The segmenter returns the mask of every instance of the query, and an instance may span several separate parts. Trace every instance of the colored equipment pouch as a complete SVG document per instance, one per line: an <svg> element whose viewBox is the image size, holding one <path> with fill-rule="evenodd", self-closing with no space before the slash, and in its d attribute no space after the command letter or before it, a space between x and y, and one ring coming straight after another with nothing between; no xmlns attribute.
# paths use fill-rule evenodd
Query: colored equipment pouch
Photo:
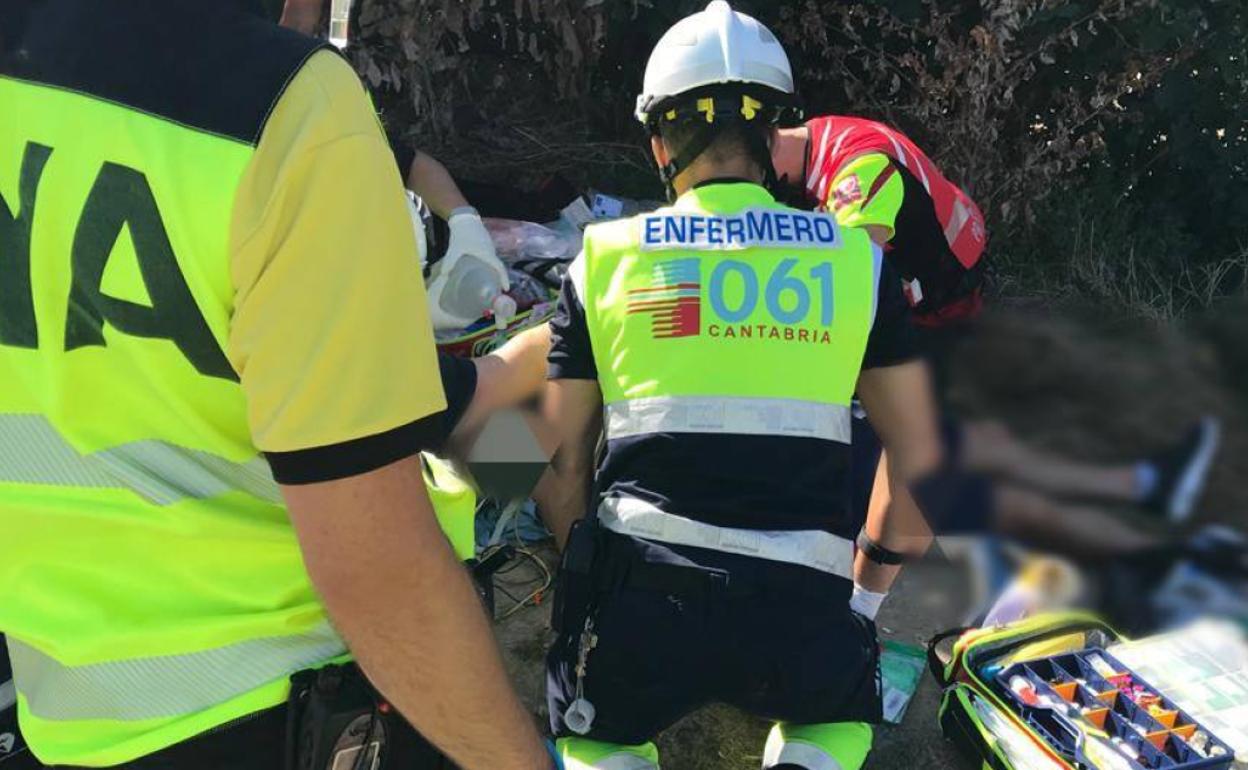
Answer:
<svg viewBox="0 0 1248 770"><path fill-rule="evenodd" d="M929 667L944 691L938 715L943 732L976 767L1013 770L1227 770L1234 759L1228 747L1104 651L1120 638L1112 628L1093 616L1074 612L1036 616L1010 625L977 629L958 629L941 634L929 641Z"/></svg>
<svg viewBox="0 0 1248 770"><path fill-rule="evenodd" d="M415 731L407 721L382 698L353 663L297 672L291 679L292 687L288 708L286 770L450 770L455 766Z"/></svg>

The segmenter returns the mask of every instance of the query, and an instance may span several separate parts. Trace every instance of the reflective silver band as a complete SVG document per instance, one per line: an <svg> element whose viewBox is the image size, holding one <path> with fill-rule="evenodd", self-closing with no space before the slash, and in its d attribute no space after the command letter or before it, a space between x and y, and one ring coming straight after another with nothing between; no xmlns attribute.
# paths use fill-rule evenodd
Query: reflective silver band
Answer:
<svg viewBox="0 0 1248 770"><path fill-rule="evenodd" d="M764 754L762 767L766 770L779 765L787 766L791 765L800 767L806 770L842 770L842 766L831 754L812 744L798 741L786 742L779 744L780 748L777 752L770 741Z"/></svg>
<svg viewBox="0 0 1248 770"><path fill-rule="evenodd" d="M955 199L950 218L944 229L944 236L948 244L952 245L957 239L963 228L970 219L971 214L969 208L960 200Z"/></svg>
<svg viewBox="0 0 1248 770"><path fill-rule="evenodd" d="M51 720L78 720L99 719L132 721L196 713L308 667L327 661L347 651L344 644L327 621L304 633L287 636L255 639L219 648L183 654L130 659L76 666L64 665L44 653L10 636L8 642L16 688L26 701L33 717Z"/></svg>
<svg viewBox="0 0 1248 770"><path fill-rule="evenodd" d="M849 444L851 436L850 408L846 405L817 403L791 399L727 397L680 396L642 398L612 403L606 406L606 437L610 439L657 433L693 433L759 435L815 438Z"/></svg>
<svg viewBox="0 0 1248 770"><path fill-rule="evenodd" d="M597 513L601 525L616 533L672 544L697 547L804 566L852 580L854 547L850 540L819 530L777 531L718 527L678 515L665 512L646 502L635 498L609 497L600 503Z"/></svg>
<svg viewBox="0 0 1248 770"><path fill-rule="evenodd" d="M627 752L621 752L606 756L591 763L587 763L570 756L565 756L564 765L567 770L658 770L658 766L642 756Z"/></svg>
<svg viewBox="0 0 1248 770"><path fill-rule="evenodd" d="M280 503L282 498L265 458L258 456L245 463L236 463L207 452L185 448L159 440L135 441L85 455L79 453L42 414L0 414L0 482L105 489L128 489L156 505L167 505L187 499L206 499L233 491L240 491L269 502Z"/></svg>

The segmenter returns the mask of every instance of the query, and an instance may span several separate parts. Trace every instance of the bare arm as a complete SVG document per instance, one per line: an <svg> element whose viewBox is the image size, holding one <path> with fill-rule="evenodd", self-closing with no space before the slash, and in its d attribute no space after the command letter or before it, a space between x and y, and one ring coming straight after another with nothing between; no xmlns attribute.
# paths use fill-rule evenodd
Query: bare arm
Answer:
<svg viewBox="0 0 1248 770"><path fill-rule="evenodd" d="M865 525L868 536L883 547L912 556L921 555L931 543L931 531L909 491L910 485L938 469L941 462L942 449L937 429L936 410L926 363L910 362L898 365L866 370L861 374L858 385L859 396L885 450ZM855 581L868 591L886 593L901 568L877 564L859 553L855 566Z"/></svg>
<svg viewBox="0 0 1248 770"><path fill-rule="evenodd" d="M564 379L551 381L548 387L546 404L548 420L556 429L558 444L548 473L550 478L542 511L560 549L564 546L573 523L584 516L593 475L595 454L602 428L602 395L596 380Z"/></svg>
<svg viewBox="0 0 1248 770"><path fill-rule="evenodd" d="M306 35L315 36L320 25L323 9L325 5L321 0L286 0L279 23L283 26L296 30Z"/></svg>
<svg viewBox="0 0 1248 770"><path fill-rule="evenodd" d="M332 619L370 679L417 729L465 770L546 769L552 765L532 721L511 689L488 623L466 573L455 558L434 517L416 456L361 475L330 482L282 487L310 575Z"/></svg>
<svg viewBox="0 0 1248 770"><path fill-rule="evenodd" d="M550 329L546 323L521 333L493 352L473 360L477 373L477 387L470 404L451 436L452 445L462 446L465 438L472 436L482 428L490 415L499 410L513 408L542 394L546 379L546 362L550 347Z"/></svg>
<svg viewBox="0 0 1248 770"><path fill-rule="evenodd" d="M891 240L892 234L888 228L878 225L865 225L864 228L871 238L873 242L880 246L885 246Z"/></svg>
<svg viewBox="0 0 1248 770"><path fill-rule="evenodd" d="M417 151L408 173L406 181L407 187L417 194L439 218L446 220L454 209L470 205L445 167L437 160L425 153Z"/></svg>

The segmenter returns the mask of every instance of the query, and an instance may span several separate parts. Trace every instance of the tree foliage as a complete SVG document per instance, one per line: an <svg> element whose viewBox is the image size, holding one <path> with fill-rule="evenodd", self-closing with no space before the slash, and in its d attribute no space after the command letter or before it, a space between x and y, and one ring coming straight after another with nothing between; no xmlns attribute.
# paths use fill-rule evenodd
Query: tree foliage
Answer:
<svg viewBox="0 0 1248 770"><path fill-rule="evenodd" d="M1034 266L1072 270L1061 233L1079 226L1113 234L1084 244L1109 260L1110 284L1124 254L1145 262L1157 281L1178 280L1182 271L1206 270L1221 292L1240 287L1248 239L1248 6L1241 0L788 0L742 2L734 4L773 27L791 54L808 114L856 113L894 123L926 148L949 175L971 191L988 215L994 249ZM517 171L566 170L579 181L632 189L651 182L639 132L629 117L649 49L668 25L705 4L695 0L357 0L351 55L386 112L388 123L472 174L513 178Z"/></svg>

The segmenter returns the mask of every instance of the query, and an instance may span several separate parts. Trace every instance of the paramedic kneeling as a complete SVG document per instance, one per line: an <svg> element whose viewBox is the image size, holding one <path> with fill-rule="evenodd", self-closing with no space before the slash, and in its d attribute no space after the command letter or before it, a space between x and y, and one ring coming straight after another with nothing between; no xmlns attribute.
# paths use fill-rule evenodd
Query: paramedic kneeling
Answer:
<svg viewBox="0 0 1248 770"><path fill-rule="evenodd" d="M841 228L830 215L795 211L777 203L762 183L773 176L768 145L793 90L787 58L773 36L755 20L715 1L669 30L650 58L637 115L652 132L652 151L675 202L658 212L588 228L582 253L572 265L552 329L550 406L562 440L554 460L560 512L570 520L591 509L570 533L554 615L558 637L548 657L548 702L560 752L567 768L657 768L656 734L701 705L719 701L776 721L764 755L764 767L856 770L866 758L881 710L874 615L894 569L863 559L859 575L871 591L855 585L855 532L849 525L850 399L857 388L887 446L898 485L930 472L940 460L925 366L913 360L905 299L865 231ZM870 554L887 563L901 547L893 516L916 507L902 489L903 500L869 524ZM605 447L595 470L594 453L605 428Z"/></svg>

